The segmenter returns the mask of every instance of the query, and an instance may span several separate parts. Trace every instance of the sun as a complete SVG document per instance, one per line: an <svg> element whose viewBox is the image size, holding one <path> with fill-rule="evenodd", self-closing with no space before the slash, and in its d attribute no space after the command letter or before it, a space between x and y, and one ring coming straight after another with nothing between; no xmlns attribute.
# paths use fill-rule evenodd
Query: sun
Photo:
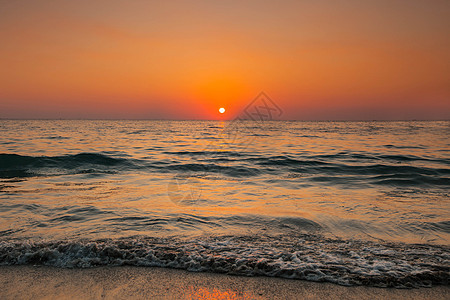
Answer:
<svg viewBox="0 0 450 300"><path fill-rule="evenodd" d="M225 108L221 107L220 109L219 107L219 111L222 115L225 111Z"/></svg>

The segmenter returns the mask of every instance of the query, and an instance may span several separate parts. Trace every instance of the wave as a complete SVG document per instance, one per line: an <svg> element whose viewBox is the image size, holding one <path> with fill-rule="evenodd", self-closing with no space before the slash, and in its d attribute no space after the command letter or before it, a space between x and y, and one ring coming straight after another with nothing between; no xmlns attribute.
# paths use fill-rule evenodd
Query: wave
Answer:
<svg viewBox="0 0 450 300"><path fill-rule="evenodd" d="M132 237L117 239L35 242L13 241L0 241L0 265L15 265L34 264L70 268L85 268L99 266L117 266L124 265L177 268L192 271L204 271L249 276L270 276L323 282L323 281L346 285L363 285L385 287L421 287L442 284L449 284L450 272L449 262L450 256L450 248L442 246L365 242L367 241L330 239L319 235L304 235L294 236L229 236L201 237L186 239L171 237L162 238L146 237Z"/></svg>
<svg viewBox="0 0 450 300"><path fill-rule="evenodd" d="M207 158L208 157L240 157L246 155L239 152L233 151L167 151L162 153L165 153L163 154L177 155L182 156L203 157Z"/></svg>
<svg viewBox="0 0 450 300"><path fill-rule="evenodd" d="M93 164L109 166L116 165L122 163L125 159L118 158L114 158L105 155L94 153L82 153L74 155L57 156L51 157L45 156L39 157L27 156L23 156L15 154L0 154L0 158L1 168L4 169L19 167L38 167L61 166L61 164L66 167L74 167L81 164Z"/></svg>
<svg viewBox="0 0 450 300"><path fill-rule="evenodd" d="M280 177L286 179L286 174L291 174L287 178L311 183L318 182L337 185L373 185L406 186L450 187L450 168L446 168L450 162L444 159L440 160L412 156L396 155L375 155L356 153L343 153L299 157L291 156L269 156L241 153L230 151L221 152L211 151L181 151L177 152L162 152L171 155L171 160L148 157L143 160L116 157L111 155L96 153L82 153L74 155L33 157L13 154L0 154L0 178L15 178L45 175L86 174L94 173L106 174L132 170L167 173L197 176L207 176L211 174L219 174L225 176L239 178L252 178L260 176ZM425 166L419 164L412 164L417 161L429 163Z"/></svg>
<svg viewBox="0 0 450 300"><path fill-rule="evenodd" d="M74 155L54 156L42 156L38 157L30 156L25 156L14 154L0 154L0 178L27 177L48 174L49 169L60 170L77 170L77 173L89 173L100 172L109 173L113 171L107 168L112 167L125 166L131 164L126 159L118 158L96 153L82 153ZM61 172L56 173L61 175Z"/></svg>

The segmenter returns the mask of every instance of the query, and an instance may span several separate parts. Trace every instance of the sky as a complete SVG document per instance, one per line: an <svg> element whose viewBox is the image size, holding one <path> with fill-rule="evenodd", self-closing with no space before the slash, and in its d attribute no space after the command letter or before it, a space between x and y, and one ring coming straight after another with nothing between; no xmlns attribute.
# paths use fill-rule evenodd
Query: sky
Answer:
<svg viewBox="0 0 450 300"><path fill-rule="evenodd" d="M236 1L120 1L116 0L78 1L20 1L0 0L0 118L137 119L204 119L235 118L262 90L283 110L282 119L297 120L386 120L409 119L450 119L450 1L385 0L373 1L348 0L344 1L307 0L303 1ZM227 108L224 116L217 113L220 107Z"/></svg>

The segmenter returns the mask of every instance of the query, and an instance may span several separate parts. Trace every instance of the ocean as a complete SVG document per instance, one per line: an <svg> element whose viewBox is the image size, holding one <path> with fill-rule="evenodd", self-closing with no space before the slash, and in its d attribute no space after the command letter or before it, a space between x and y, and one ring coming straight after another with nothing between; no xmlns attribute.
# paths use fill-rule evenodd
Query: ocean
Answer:
<svg viewBox="0 0 450 300"><path fill-rule="evenodd" d="M450 283L450 121L354 122L246 121L164 121L90 120L0 120L0 265L43 265L67 268L85 268L99 266L152 266L250 276L267 276L331 282L343 285L363 285L387 287L416 287Z"/></svg>

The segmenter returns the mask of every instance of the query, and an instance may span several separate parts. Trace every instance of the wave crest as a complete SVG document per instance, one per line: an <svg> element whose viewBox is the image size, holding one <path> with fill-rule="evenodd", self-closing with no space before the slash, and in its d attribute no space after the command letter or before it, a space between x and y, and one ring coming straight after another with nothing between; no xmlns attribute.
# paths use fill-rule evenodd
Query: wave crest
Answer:
<svg viewBox="0 0 450 300"><path fill-rule="evenodd" d="M302 235L297 237L281 236L230 236L208 237L184 240L170 237L166 238L127 238L115 240L34 242L0 242L0 265L23 264L39 264L58 267L77 268L111 265L151 266L177 268L192 271L205 271L250 276L269 276L316 281L325 281L345 285L364 285L384 287L416 287L440 284L449 284L450 270L448 263L450 257L449 248L442 246L391 244L384 244L369 242L329 239L316 235Z"/></svg>

